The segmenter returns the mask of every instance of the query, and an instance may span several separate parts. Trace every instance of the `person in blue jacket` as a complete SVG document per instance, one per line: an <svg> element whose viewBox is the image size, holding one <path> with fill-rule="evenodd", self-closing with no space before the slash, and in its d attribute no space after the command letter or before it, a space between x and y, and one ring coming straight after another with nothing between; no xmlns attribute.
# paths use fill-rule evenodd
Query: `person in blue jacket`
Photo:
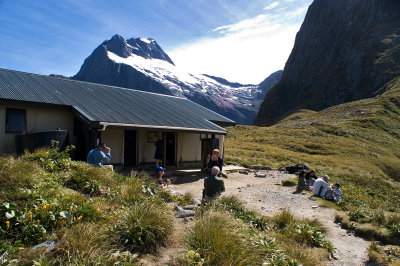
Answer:
<svg viewBox="0 0 400 266"><path fill-rule="evenodd" d="M104 165L102 164L105 163L109 162L111 158L111 154L110 153L111 149L110 148L106 146L106 144L100 142L97 146L96 148L92 149L89 153L87 157L87 163L91 164L92 165L100 167Z"/></svg>

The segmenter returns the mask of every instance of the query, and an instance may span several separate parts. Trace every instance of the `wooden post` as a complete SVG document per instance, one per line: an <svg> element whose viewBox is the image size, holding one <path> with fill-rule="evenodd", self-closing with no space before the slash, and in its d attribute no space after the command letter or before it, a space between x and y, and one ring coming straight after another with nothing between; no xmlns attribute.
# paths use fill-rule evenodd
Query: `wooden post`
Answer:
<svg viewBox="0 0 400 266"><path fill-rule="evenodd" d="M166 132L162 132L162 148L163 146L162 153L162 166L165 167L166 165Z"/></svg>

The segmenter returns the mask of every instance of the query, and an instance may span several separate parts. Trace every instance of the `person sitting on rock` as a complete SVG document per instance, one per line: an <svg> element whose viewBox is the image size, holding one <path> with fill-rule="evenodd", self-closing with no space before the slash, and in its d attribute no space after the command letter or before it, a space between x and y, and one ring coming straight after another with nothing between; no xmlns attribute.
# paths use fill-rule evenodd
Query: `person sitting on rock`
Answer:
<svg viewBox="0 0 400 266"><path fill-rule="evenodd" d="M203 201L207 202L215 200L221 197L223 192L225 191L224 181L216 175L220 174L220 170L218 166L214 166L211 170L211 174L207 177L204 180Z"/></svg>
<svg viewBox="0 0 400 266"><path fill-rule="evenodd" d="M322 197L322 199L325 195L325 190L329 187L327 182L329 181L329 177L328 175L324 175L322 178L318 178L314 183L314 185L312 189L312 192L319 197Z"/></svg>
<svg viewBox="0 0 400 266"><path fill-rule="evenodd" d="M316 177L316 172L313 168L310 172L306 173L305 177L307 185L309 186L313 186L316 179L318 179L317 175Z"/></svg>
<svg viewBox="0 0 400 266"><path fill-rule="evenodd" d="M220 171L218 175L220 178L222 175L223 160L220 156L220 151L218 149L214 149L212 152L212 155L208 163L208 168L211 172L211 168L215 166L218 166Z"/></svg>
<svg viewBox="0 0 400 266"><path fill-rule="evenodd" d="M171 183L172 182L168 179L166 179L166 183L163 179L163 176L165 172L166 169L160 166L157 166L156 169L156 176L158 180L157 179L158 184L162 190L166 190Z"/></svg>

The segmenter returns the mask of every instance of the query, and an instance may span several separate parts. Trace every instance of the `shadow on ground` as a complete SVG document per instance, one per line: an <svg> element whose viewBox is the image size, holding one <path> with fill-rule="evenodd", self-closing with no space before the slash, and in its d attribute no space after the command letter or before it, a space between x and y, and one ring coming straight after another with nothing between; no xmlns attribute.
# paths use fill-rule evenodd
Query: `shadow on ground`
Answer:
<svg viewBox="0 0 400 266"><path fill-rule="evenodd" d="M206 177L206 174L204 173L195 173L189 174L189 173L183 176L178 176L176 180L172 182L174 183L172 184L183 184L195 182L202 179Z"/></svg>

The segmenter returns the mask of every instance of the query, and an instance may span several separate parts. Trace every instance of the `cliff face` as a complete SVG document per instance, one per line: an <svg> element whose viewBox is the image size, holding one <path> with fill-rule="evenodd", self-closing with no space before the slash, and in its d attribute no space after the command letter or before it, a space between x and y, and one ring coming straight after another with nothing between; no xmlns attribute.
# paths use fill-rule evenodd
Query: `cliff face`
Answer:
<svg viewBox="0 0 400 266"><path fill-rule="evenodd" d="M342 103L372 97L379 93L384 93L380 89L383 85L400 75L400 0L315 0L309 8L301 28L296 37L294 48L285 66L282 78L267 94L255 121L256 125L270 125L299 109L309 109L318 111Z"/></svg>

